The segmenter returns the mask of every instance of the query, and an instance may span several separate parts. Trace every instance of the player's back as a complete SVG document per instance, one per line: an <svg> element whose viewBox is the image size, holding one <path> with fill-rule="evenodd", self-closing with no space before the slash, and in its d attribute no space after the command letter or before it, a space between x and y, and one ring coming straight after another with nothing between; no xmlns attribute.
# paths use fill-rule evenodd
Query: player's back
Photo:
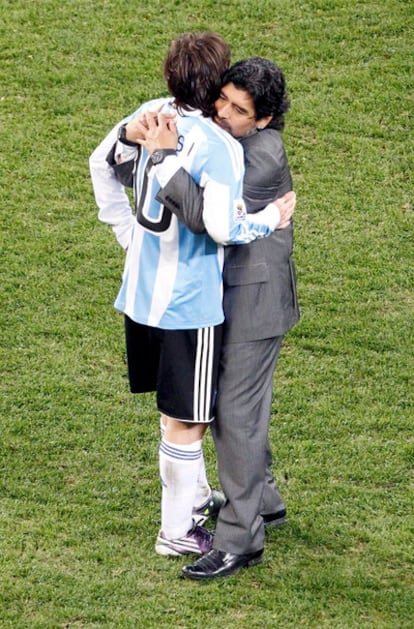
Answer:
<svg viewBox="0 0 414 629"><path fill-rule="evenodd" d="M135 321L167 329L184 329L217 325L223 321L222 300L222 271L223 255L222 248L213 241L208 234L193 234L155 198L160 187L147 151L142 151L136 167L136 186L137 220L128 250L122 286L115 305ZM225 220L232 211L236 200L241 197L243 169L243 154L239 144L210 120L202 117L199 112L180 112L177 116L177 127L179 135L178 162L204 187L208 181L211 188L218 191L216 201ZM173 111L172 105L167 99L154 101L143 108L154 110L163 104L163 111Z"/></svg>

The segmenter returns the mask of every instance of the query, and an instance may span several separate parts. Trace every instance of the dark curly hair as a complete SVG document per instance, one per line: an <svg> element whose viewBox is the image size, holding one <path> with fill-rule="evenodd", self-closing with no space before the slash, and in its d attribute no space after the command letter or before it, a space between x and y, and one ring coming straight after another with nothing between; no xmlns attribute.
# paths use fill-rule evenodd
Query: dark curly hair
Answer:
<svg viewBox="0 0 414 629"><path fill-rule="evenodd" d="M231 82L239 89L246 90L252 98L254 103L256 115L256 120L269 116L273 117L267 127L279 130L283 129L284 125L284 114L288 111L290 104L287 94L287 90L284 76L282 70L272 62L267 59L259 57L254 57L239 61L232 66L223 76L223 86Z"/></svg>
<svg viewBox="0 0 414 629"><path fill-rule="evenodd" d="M220 93L223 73L230 67L230 50L228 45L222 37L212 32L205 32L195 33L189 32L181 35L171 42L167 54L164 64L164 75L170 92L174 97L177 108L183 110L200 109L204 116L212 116L214 112L214 103Z"/></svg>

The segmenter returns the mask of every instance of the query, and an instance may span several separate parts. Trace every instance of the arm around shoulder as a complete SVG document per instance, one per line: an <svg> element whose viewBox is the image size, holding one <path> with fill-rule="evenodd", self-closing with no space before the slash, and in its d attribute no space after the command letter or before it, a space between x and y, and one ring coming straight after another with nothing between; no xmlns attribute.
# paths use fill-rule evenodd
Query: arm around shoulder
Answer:
<svg viewBox="0 0 414 629"><path fill-rule="evenodd" d="M205 233L205 228L203 220L203 189L198 185L187 171L181 167L171 178L159 192L157 198L164 206L177 216L180 221L184 223L189 230L196 234Z"/></svg>

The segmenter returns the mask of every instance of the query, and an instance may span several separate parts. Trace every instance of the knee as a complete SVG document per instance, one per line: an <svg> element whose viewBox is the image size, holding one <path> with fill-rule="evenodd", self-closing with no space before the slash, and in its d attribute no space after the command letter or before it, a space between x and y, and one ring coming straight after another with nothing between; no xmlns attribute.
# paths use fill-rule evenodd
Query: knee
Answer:
<svg viewBox="0 0 414 629"><path fill-rule="evenodd" d="M170 442L183 445L189 444L202 439L207 427L205 424L200 424L182 421L164 416L165 434L165 438Z"/></svg>

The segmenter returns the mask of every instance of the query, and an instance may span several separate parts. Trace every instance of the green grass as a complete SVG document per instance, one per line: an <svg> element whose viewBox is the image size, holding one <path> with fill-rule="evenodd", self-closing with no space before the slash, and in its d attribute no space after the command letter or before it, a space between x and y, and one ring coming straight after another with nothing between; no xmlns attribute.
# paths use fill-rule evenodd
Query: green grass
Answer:
<svg viewBox="0 0 414 629"><path fill-rule="evenodd" d="M414 615L413 560L414 457L413 432L413 170L414 164L412 51L414 16L413 3L404 0L188 1L117 2L82 0L3 0L1 6L0 143L2 298L0 412L0 626L6 628L204 628L409 629ZM271 436L275 454L275 471L289 507L289 525L267 535L265 563L233 578L207 584L184 582L177 578L184 560L166 561L152 551L159 519L158 418L152 395L132 397L127 388L122 320L111 307L122 273L123 255L108 230L98 223L88 172L88 155L114 123L146 99L165 92L160 68L169 40L184 30L217 30L230 41L234 59L259 54L273 59L285 69L292 103L284 136L299 200L296 215L296 254L302 321L287 337L276 376ZM210 479L218 482L211 438L205 443Z"/></svg>

